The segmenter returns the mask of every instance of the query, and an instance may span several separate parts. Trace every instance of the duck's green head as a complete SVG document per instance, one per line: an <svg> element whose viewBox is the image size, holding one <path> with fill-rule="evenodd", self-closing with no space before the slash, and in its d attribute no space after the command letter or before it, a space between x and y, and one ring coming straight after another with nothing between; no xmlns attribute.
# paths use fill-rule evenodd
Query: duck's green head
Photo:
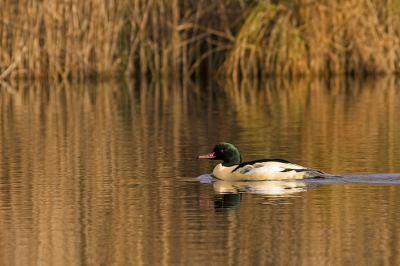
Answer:
<svg viewBox="0 0 400 266"><path fill-rule="evenodd" d="M235 146L229 143L227 143L221 142L214 147L213 151L209 154L202 156L198 156L197 159L202 158L204 158L214 160L221 160L223 161L222 165L226 167L237 165L241 164L241 156L239 152Z"/></svg>

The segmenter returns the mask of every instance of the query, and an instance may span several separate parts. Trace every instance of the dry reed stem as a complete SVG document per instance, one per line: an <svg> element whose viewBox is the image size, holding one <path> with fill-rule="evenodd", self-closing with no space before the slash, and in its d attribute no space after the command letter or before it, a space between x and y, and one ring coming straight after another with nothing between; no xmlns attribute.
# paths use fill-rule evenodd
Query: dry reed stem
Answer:
<svg viewBox="0 0 400 266"><path fill-rule="evenodd" d="M226 61L219 72L231 76L278 75L290 76L305 75L318 75L326 73L334 74L353 73L357 74L370 73L394 73L399 72L399 48L398 43L400 32L392 25L400 26L398 18L399 12L398 4L395 8L391 1L385 1L385 5L377 1L364 0L366 1L338 3L334 1L327 3L318 0L314 5L294 5L297 9L282 5L271 5L264 2L258 3L246 19L235 41L235 46L229 53Z"/></svg>
<svg viewBox="0 0 400 266"><path fill-rule="evenodd" d="M389 0L333 1L329 2L318 0L309 5L297 0L289 4L282 2L276 5L266 1L180 0L109 0L69 1L59 0L19 1L4 0L0 12L0 75L6 71L7 78L16 76L39 77L48 77L54 80L63 79L81 80L86 77L99 76L134 75L162 77L199 76L206 64L209 71L220 65L218 74L237 78L242 77L273 75L288 76L307 75L385 73L398 73L400 64L400 1ZM23 48L27 47L17 64L13 64Z"/></svg>

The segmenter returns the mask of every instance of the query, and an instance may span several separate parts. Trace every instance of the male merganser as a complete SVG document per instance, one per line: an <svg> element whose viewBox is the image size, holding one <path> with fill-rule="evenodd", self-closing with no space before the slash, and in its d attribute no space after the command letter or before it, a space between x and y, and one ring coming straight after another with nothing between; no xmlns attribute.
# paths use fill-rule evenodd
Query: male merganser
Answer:
<svg viewBox="0 0 400 266"><path fill-rule="evenodd" d="M288 180L312 178L323 178L331 176L331 175L315 169L308 168L288 162L288 161L280 159L264 159L247 162L242 163L241 155L235 146L229 143L221 142L215 146L211 153L203 156L198 156L197 159L202 158L214 160L220 160L224 161L216 166L213 171L213 175L217 178L222 180L233 181L256 180Z"/></svg>

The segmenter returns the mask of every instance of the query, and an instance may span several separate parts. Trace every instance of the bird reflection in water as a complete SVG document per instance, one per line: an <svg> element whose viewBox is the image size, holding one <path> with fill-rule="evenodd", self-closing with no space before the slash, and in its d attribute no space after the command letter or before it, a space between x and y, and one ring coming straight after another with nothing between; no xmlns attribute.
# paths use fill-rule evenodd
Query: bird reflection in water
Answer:
<svg viewBox="0 0 400 266"><path fill-rule="evenodd" d="M272 199L276 200L282 198L292 197L299 193L318 187L320 184L312 182L296 181L230 181L218 180L209 175L203 175L198 177L200 182L205 183L212 184L215 193L214 196L214 207L217 212L230 212L238 210L242 201L242 194L245 193L260 195L262 198L267 200Z"/></svg>

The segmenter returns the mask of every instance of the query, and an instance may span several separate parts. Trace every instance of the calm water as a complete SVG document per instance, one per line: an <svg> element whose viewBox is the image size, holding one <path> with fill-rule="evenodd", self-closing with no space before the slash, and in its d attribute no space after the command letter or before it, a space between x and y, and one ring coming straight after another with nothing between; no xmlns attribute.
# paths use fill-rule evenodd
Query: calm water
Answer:
<svg viewBox="0 0 400 266"><path fill-rule="evenodd" d="M240 150L244 160L263 158L281 158L331 173L357 175L377 173L400 173L400 83L391 77L375 80L360 81L337 79L326 82L318 80L245 82L238 84L226 82L221 86L211 85L200 88L167 82L159 84L134 83L130 84L20 84L0 90L0 265L319 265L400 265L400 181L396 176L359 176L335 182L253 182L247 183L211 182L208 175L216 164L210 160L195 161L196 156L210 152L215 144L221 141L233 142Z"/></svg>

